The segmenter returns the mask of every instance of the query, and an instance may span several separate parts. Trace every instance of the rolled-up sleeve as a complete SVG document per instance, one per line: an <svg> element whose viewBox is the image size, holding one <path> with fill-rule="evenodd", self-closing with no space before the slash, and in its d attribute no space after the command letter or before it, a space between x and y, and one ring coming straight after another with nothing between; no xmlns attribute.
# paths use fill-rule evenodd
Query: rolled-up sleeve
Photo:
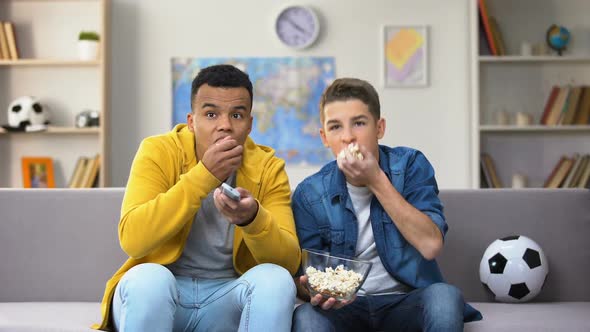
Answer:
<svg viewBox="0 0 590 332"><path fill-rule="evenodd" d="M448 230L448 226L443 212L444 208L438 196L439 191L435 177L435 173L433 167L424 155L420 151L415 151L414 155L409 160L406 171L406 182L403 195L405 199L417 209L427 215L440 230L444 240L444 238Z"/></svg>

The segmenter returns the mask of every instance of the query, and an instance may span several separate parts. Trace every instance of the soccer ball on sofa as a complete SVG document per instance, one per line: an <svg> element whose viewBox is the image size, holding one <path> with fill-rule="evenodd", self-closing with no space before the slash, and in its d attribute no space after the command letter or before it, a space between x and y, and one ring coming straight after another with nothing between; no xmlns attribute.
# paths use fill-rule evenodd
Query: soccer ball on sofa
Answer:
<svg viewBox="0 0 590 332"><path fill-rule="evenodd" d="M548 262L540 246L530 238L523 236L515 235L496 240L485 251L480 264L479 272L481 281L484 285L494 296L497 301L504 302L526 302L538 295L542 288L548 273Z"/></svg>

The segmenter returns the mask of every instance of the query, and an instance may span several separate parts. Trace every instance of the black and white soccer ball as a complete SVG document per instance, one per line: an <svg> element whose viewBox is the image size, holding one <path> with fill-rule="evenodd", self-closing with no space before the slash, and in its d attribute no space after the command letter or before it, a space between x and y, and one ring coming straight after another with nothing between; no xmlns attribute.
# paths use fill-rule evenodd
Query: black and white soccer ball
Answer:
<svg viewBox="0 0 590 332"><path fill-rule="evenodd" d="M548 263L542 248L534 241L526 236L516 235L496 240L485 251L480 264L479 272L481 281L491 293L495 296L495 300L502 302L526 302L538 295L542 288L548 273Z"/></svg>
<svg viewBox="0 0 590 332"><path fill-rule="evenodd" d="M7 112L8 124L2 126L9 131L32 131L45 130L47 124L49 124L48 108L40 102L37 98L30 96L22 96L10 103Z"/></svg>

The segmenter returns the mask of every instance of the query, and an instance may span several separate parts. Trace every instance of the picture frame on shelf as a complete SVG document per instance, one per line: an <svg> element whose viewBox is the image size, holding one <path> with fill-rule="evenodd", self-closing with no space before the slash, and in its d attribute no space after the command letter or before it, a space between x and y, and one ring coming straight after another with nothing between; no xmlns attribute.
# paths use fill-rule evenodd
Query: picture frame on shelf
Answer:
<svg viewBox="0 0 590 332"><path fill-rule="evenodd" d="M383 83L386 88L421 87L427 87L429 79L428 70L428 62L429 58L428 49L428 25L385 25L383 29L382 67Z"/></svg>
<svg viewBox="0 0 590 332"><path fill-rule="evenodd" d="M22 167L23 187L26 188L55 188L55 181L53 163L53 159L49 157L23 157L21 160Z"/></svg>

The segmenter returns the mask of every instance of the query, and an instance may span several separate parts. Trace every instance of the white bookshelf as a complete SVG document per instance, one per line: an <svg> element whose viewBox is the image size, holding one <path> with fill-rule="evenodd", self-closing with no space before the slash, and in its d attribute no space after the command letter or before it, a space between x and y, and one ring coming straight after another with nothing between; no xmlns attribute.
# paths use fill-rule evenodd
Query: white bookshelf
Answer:
<svg viewBox="0 0 590 332"><path fill-rule="evenodd" d="M471 183L473 188L480 188L480 154L486 152L492 156L499 177L504 186L510 187L513 174L519 173L527 175L529 187L541 187L561 156L590 153L590 125L546 126L539 124L551 88L555 85L590 85L590 40L587 36L590 25L587 15L590 11L590 1L564 0L548 0L540 3L536 0L486 0L489 14L496 18L505 43L507 56L479 55L479 32L477 0L470 3L471 55L471 140ZM544 43L546 29L554 23L568 27L572 39L567 49L561 57L554 52L550 54L525 56L520 55L521 42ZM525 112L533 115L532 125L517 126L514 119L517 112ZM497 113L505 111L511 120L509 125L497 125Z"/></svg>
<svg viewBox="0 0 590 332"><path fill-rule="evenodd" d="M19 135L25 136L36 135L86 135L88 134L93 135L97 135L101 132L100 128L96 127L85 128L67 127L48 126L47 130L35 132L25 132L27 133L19 132L8 132L4 129L0 127L0 135L10 135L15 139L19 137Z"/></svg>
<svg viewBox="0 0 590 332"><path fill-rule="evenodd" d="M67 67L90 66L94 66L98 67L101 66L101 61L84 61L72 59L71 60L57 59L20 59L16 60L0 60L0 66L60 66Z"/></svg>
<svg viewBox="0 0 590 332"><path fill-rule="evenodd" d="M21 157L44 156L53 158L56 187L66 187L79 156L92 157L100 153L102 161L99 176L99 187L109 186L109 165L108 136L110 115L108 83L109 51L109 14L110 0L0 0L0 21L9 21L13 23L19 56L19 60L0 60L0 124L7 124L7 108L11 101L21 96L30 95L37 97L50 111L50 125L46 131L27 133L14 133L0 129L0 187L22 187ZM79 31L98 31L101 40L98 59L90 61L77 60L77 39ZM99 110L101 115L99 128L78 128L74 127L75 115L84 110Z"/></svg>
<svg viewBox="0 0 590 332"><path fill-rule="evenodd" d="M506 125L481 125L479 128L480 132L491 133L513 133L517 134L522 133L542 134L553 133L573 133L590 134L590 125L562 125L550 126L540 125L518 126L514 125L510 126Z"/></svg>
<svg viewBox="0 0 590 332"><path fill-rule="evenodd" d="M489 56L486 55L478 57L480 63L484 64L487 63L509 63L513 62L518 63L528 62L533 63L537 62L540 63L546 62L565 63L572 63L583 62L590 63L590 56L559 56L555 55L539 56L523 56L519 55L499 56Z"/></svg>

